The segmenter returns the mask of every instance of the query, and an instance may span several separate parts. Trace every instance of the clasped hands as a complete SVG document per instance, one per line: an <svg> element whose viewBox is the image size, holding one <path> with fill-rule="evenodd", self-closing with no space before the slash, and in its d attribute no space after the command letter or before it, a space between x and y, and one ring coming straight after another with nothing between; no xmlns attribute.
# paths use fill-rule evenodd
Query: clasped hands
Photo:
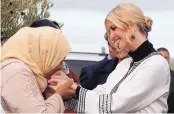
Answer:
<svg viewBox="0 0 174 114"><path fill-rule="evenodd" d="M52 77L51 75L51 79L48 80L48 87L55 92L61 96L65 101L68 100L72 99L75 94L76 88L77 88L77 84L74 83L73 79L71 79L62 71L57 71Z"/></svg>

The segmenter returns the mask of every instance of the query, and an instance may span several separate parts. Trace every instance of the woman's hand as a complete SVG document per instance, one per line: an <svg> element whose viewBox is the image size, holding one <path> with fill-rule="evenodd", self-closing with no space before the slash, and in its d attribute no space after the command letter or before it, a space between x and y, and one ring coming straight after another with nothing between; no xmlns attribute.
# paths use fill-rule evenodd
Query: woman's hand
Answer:
<svg viewBox="0 0 174 114"><path fill-rule="evenodd" d="M73 92L75 93L78 86L76 83L73 83L71 86L71 90L75 91Z"/></svg>
<svg viewBox="0 0 174 114"><path fill-rule="evenodd" d="M130 52L126 49L123 49L121 48L122 46L121 47L120 43L121 45L120 40L115 40L117 41L113 40L109 40L108 42L109 46L109 53L112 58L116 58L115 57L119 59L120 60L124 59L124 58L128 57L128 52Z"/></svg>
<svg viewBox="0 0 174 114"><path fill-rule="evenodd" d="M57 94L58 93L64 100L68 100L71 99L74 94L75 96L75 92L71 89L72 83L73 85L73 80L68 77L64 72L60 71L58 71L55 76L54 74L48 82L50 84L57 83L57 84L56 86L50 85L48 86L51 88L55 90Z"/></svg>

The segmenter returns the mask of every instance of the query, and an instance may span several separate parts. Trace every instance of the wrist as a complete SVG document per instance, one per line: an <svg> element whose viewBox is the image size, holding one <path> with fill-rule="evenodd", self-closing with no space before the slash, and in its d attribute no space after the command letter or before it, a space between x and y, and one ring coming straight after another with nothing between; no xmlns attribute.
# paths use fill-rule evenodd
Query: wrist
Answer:
<svg viewBox="0 0 174 114"><path fill-rule="evenodd" d="M74 99L79 99L79 95L80 89L81 87L79 85L75 84L73 85L73 89L75 93Z"/></svg>

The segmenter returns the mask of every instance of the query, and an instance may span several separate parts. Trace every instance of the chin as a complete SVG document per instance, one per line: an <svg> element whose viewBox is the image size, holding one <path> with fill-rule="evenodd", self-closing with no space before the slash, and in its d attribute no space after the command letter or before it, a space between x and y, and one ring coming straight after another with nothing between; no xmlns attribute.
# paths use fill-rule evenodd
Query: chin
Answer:
<svg viewBox="0 0 174 114"><path fill-rule="evenodd" d="M129 57L128 53L126 52L124 53L122 53L120 59L122 60Z"/></svg>

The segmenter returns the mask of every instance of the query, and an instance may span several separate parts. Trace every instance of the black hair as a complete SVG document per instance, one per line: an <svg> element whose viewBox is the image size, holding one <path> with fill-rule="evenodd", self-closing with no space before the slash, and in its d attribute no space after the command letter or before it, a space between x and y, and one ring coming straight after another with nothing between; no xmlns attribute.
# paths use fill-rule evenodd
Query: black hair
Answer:
<svg viewBox="0 0 174 114"><path fill-rule="evenodd" d="M162 47L158 48L157 51L161 52L159 51L164 51L168 52L169 55L169 52L166 48Z"/></svg>
<svg viewBox="0 0 174 114"><path fill-rule="evenodd" d="M55 22L54 20L54 22L47 19L40 19L42 20L37 20L33 22L30 26L30 27L34 27L33 28L47 26L52 27L56 29L60 28L56 26L58 25L54 24ZM58 24L57 21L56 23Z"/></svg>
<svg viewBox="0 0 174 114"><path fill-rule="evenodd" d="M108 36L107 31L104 35L105 40L107 41L108 45L112 47L109 42L108 40ZM114 47L113 46L113 48L114 48Z"/></svg>
<svg viewBox="0 0 174 114"><path fill-rule="evenodd" d="M104 35L105 40L108 41L108 38L107 31Z"/></svg>
<svg viewBox="0 0 174 114"><path fill-rule="evenodd" d="M51 21L57 26L60 30L60 25L55 21Z"/></svg>

